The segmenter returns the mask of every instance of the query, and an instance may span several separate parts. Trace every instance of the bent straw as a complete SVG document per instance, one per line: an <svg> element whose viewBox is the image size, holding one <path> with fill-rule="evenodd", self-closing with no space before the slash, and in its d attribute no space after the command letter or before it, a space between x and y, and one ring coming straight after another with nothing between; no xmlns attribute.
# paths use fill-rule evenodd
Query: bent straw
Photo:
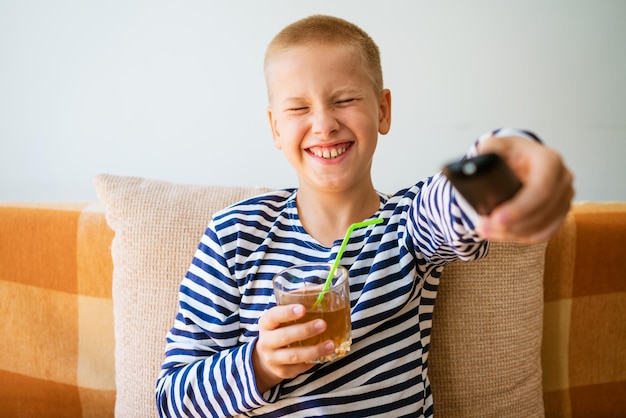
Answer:
<svg viewBox="0 0 626 418"><path fill-rule="evenodd" d="M322 291L313 305L312 309L316 308L322 301L326 292L327 292L330 287L333 277L342 257L350 237L353 231L358 228L365 227L370 225L382 223L385 220L382 218L377 218L355 223L350 225L347 230L337 255L326 280Z"/></svg>

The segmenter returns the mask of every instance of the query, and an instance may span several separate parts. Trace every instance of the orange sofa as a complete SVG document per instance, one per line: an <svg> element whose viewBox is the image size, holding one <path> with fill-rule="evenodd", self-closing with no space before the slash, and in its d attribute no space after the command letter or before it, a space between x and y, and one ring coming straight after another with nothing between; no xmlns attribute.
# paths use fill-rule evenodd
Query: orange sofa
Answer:
<svg viewBox="0 0 626 418"><path fill-rule="evenodd" d="M219 208L266 189L184 185L146 179L101 175L95 180L101 202L71 203L0 203L0 342L0 416L16 417L155 417L153 386L162 358L164 338L176 311L177 288L211 214ZM436 412L440 416L486 416L609 417L626 416L626 203L576 203L559 232L546 244L527 246L511 243L493 243L489 257L476 263L453 263L444 274L435 311L430 359Z"/></svg>

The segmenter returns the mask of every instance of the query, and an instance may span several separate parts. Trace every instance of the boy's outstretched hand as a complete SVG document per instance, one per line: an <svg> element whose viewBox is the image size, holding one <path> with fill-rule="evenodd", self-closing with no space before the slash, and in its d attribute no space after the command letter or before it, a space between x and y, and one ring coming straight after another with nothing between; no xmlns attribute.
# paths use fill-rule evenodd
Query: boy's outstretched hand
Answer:
<svg viewBox="0 0 626 418"><path fill-rule="evenodd" d="M480 142L478 149L480 154L491 152L499 153L524 184L514 197L495 208L489 216L484 216L477 227L479 234L486 239L500 241L514 241L532 243L547 241L558 228L569 211L574 194L572 174L564 164L560 155L552 149L544 145L526 138L512 136L508 137L492 137Z"/></svg>
<svg viewBox="0 0 626 418"><path fill-rule="evenodd" d="M316 358L323 357L334 352L334 344L329 340L313 346L295 347L287 347L287 345L310 338L322 333L326 328L326 323L320 319L315 320L305 323L286 326L281 325L301 318L306 313L303 305L283 305L273 307L264 312L259 321L259 336L254 349L252 359L258 389L262 394L285 379L293 378L314 366L310 361Z"/></svg>

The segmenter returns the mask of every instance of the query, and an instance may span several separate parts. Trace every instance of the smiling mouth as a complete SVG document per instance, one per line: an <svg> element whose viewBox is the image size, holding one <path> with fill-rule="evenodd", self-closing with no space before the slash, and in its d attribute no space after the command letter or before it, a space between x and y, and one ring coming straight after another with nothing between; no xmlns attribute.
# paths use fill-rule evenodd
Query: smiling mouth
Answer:
<svg viewBox="0 0 626 418"><path fill-rule="evenodd" d="M352 145L348 143L344 143L342 144L338 144L334 146L322 147L317 146L309 148L309 151L315 155L320 158L328 159L332 159L336 158L345 153L347 149Z"/></svg>

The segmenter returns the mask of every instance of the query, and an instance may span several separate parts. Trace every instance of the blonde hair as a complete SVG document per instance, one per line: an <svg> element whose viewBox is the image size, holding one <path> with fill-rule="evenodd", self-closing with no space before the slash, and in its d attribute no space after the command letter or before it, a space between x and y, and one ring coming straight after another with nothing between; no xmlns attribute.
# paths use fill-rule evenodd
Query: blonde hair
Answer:
<svg viewBox="0 0 626 418"><path fill-rule="evenodd" d="M287 26L276 35L268 45L265 56L264 66L266 82L269 84L268 66L273 56L290 48L312 43L334 44L354 54L362 60L366 70L372 80L376 92L380 93L384 88L379 48L370 36L358 26L341 18L323 15L313 15L297 21Z"/></svg>

